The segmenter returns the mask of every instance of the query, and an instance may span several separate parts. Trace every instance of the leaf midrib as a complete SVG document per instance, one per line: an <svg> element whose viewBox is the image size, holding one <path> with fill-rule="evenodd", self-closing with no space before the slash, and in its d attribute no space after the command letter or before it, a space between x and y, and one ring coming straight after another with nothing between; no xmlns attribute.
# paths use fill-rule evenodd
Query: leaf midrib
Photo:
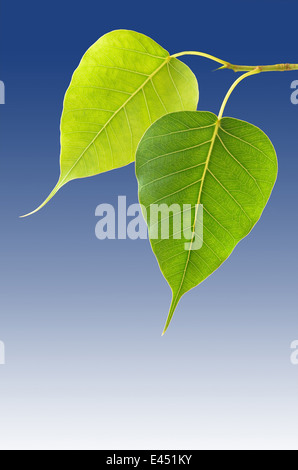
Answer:
<svg viewBox="0 0 298 470"><path fill-rule="evenodd" d="M170 61L172 57L169 54L165 59L163 63L151 74L148 77L138 89L122 104L120 108L118 108L102 128L84 150L70 169L60 182L59 186L62 186L69 175L73 170L89 149L95 142L101 133L105 130L108 125L121 110L125 108L130 101L134 98L157 73Z"/></svg>
<svg viewBox="0 0 298 470"><path fill-rule="evenodd" d="M198 212L198 208L201 202L203 188L210 161L216 138L217 136L220 122L217 118L217 122L215 123L215 127L212 138L210 141L210 147L207 158L203 174L201 181L200 189L196 206L195 205L196 209L194 221L192 228L192 232L194 233L197 221ZM182 278L181 283L175 298L174 306L179 299L179 296L183 286L189 264L192 251L192 246L194 241L195 235L193 235L190 245L189 249L188 256Z"/></svg>

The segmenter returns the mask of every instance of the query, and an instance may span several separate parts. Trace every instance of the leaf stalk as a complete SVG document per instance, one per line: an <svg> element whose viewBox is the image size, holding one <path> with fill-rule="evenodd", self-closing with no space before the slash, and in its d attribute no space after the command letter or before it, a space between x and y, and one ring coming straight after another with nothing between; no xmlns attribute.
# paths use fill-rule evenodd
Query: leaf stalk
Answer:
<svg viewBox="0 0 298 470"><path fill-rule="evenodd" d="M239 83L243 80L250 76L261 73L260 67L256 67L255 69L244 74L239 77L232 85L226 95L221 106L220 111L218 116L218 120L221 120L226 106L229 99L232 93Z"/></svg>

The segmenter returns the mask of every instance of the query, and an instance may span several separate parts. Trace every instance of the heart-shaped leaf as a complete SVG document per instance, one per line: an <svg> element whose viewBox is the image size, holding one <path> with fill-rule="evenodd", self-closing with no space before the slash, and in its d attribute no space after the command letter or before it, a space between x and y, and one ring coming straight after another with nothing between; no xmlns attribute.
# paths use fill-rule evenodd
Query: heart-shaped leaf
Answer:
<svg viewBox="0 0 298 470"><path fill-rule="evenodd" d="M182 232L182 224L179 225L180 237L175 226L168 239L155 238L157 225L161 230L162 218L155 225L148 216L150 241L162 272L174 293L164 332L167 328L179 301L185 293L202 282L218 268L230 255L239 241L249 233L260 217L272 192L277 176L277 160L275 150L267 136L258 128L246 122L230 118L219 119L214 114L207 112L181 112L170 114L161 118L148 129L138 147L136 158L136 172L139 184L139 201L147 210L154 205L166 204L169 208L172 204L178 204L182 214L184 203L192 209L189 224L191 235L188 243ZM198 226L202 221L199 212L203 205L203 237ZM197 250L194 245L197 237L201 237L201 248Z"/></svg>
<svg viewBox="0 0 298 470"><path fill-rule="evenodd" d="M188 67L177 59L170 57L168 52L147 36L132 31L118 30L109 33L100 38L84 55L79 66L75 71L65 97L61 123L61 174L57 185L47 199L35 212L45 205L61 187L71 180L78 178L88 177L126 165L134 161L136 148L146 129L157 119L170 112L182 110L196 110L198 101L198 86L196 78Z"/></svg>

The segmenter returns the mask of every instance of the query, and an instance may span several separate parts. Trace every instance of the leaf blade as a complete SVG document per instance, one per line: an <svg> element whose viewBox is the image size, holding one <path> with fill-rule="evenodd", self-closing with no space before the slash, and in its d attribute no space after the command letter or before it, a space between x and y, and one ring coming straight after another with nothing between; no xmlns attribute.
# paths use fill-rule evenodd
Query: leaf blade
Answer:
<svg viewBox="0 0 298 470"><path fill-rule="evenodd" d="M84 55L78 67L75 71L65 96L61 124L61 153L60 160L61 174L55 189L42 205L31 214L42 208L60 188L73 179L88 177L126 165L134 161L136 148L146 129L157 119L166 113L183 109L196 109L198 100L198 87L196 79L188 67L177 59L170 56L168 52L147 36L132 31L116 30L101 37Z"/></svg>
<svg viewBox="0 0 298 470"><path fill-rule="evenodd" d="M139 201L147 208L156 201L170 204L189 204L193 209L202 203L204 214L204 230L203 245L200 250L191 250L192 238L188 251L184 250L185 239L174 239L172 232L169 240L157 240L150 239L153 251L158 261L161 270L172 290L173 298L163 334L169 326L175 310L182 296L188 291L205 280L210 275L229 257L238 243L250 232L261 216L272 191L277 175L277 161L275 151L267 136L259 129L246 122L230 118L219 120L214 114L205 112L182 112L171 114L160 119L146 132L137 150L136 165L136 172L139 184ZM190 227L195 234L197 212L193 210ZM149 219L149 235L152 227Z"/></svg>

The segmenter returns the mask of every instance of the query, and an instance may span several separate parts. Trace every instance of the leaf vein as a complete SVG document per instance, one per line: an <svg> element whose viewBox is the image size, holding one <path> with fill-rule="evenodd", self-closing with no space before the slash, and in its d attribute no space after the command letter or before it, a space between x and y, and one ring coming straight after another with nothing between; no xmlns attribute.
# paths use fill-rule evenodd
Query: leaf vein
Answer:
<svg viewBox="0 0 298 470"><path fill-rule="evenodd" d="M251 219L250 218L242 206L233 196L230 192L216 177L210 170L209 168L208 171L209 173L214 179L223 189L231 198L238 206L250 222L252 223Z"/></svg>

